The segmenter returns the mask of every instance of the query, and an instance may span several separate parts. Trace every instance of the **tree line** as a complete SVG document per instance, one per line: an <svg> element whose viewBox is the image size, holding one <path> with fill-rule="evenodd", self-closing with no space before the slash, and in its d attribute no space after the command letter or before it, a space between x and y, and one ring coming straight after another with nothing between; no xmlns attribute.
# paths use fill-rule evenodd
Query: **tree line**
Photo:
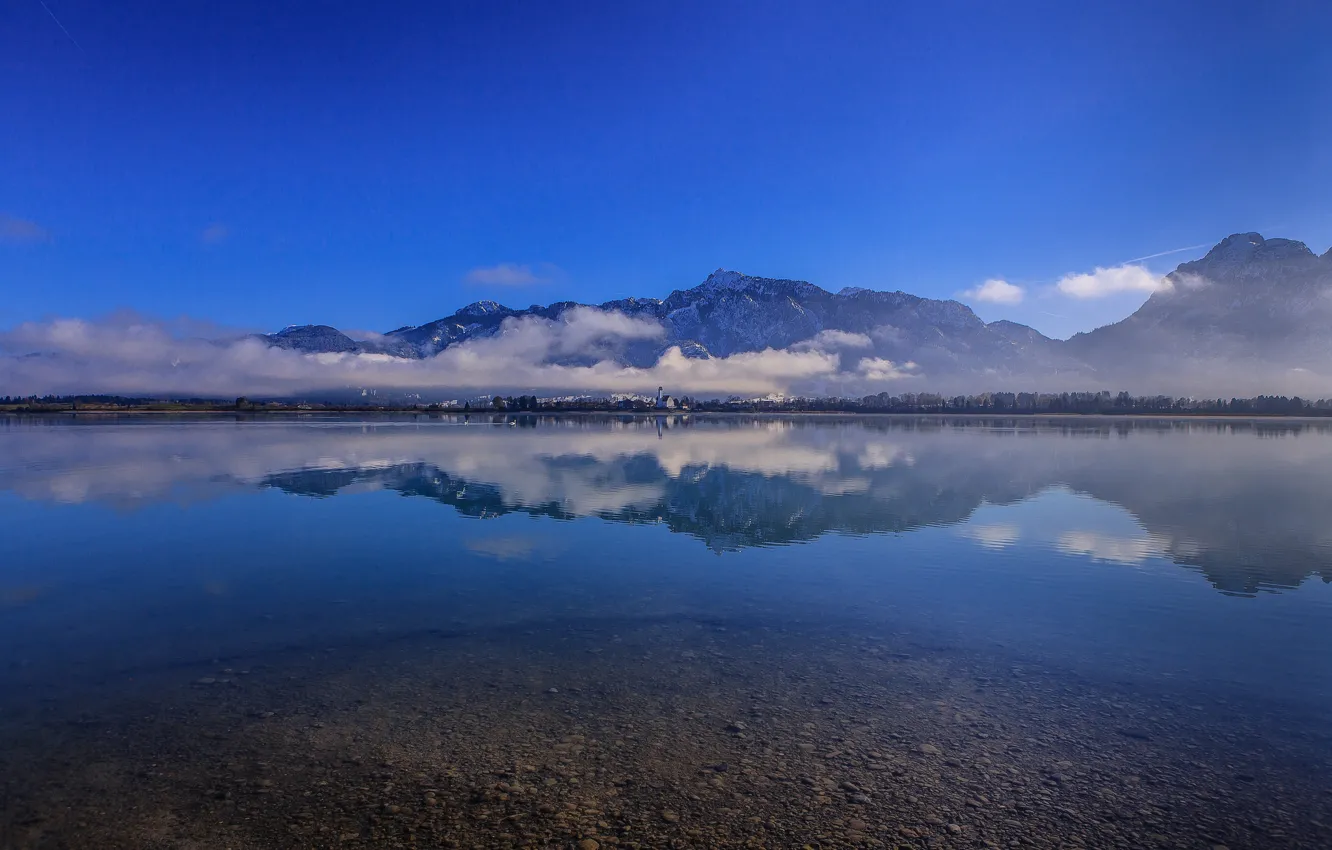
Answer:
<svg viewBox="0 0 1332 850"><path fill-rule="evenodd" d="M1159 395L1136 396L1124 391L1114 394L1107 391L1093 392L1031 393L993 392L974 395L945 396L927 393L894 395L883 393L863 397L854 404L862 409L902 412L1097 414L1162 414L1271 415L1332 415L1332 399L1307 399L1299 397L1261 395L1247 398L1200 398Z"/></svg>
<svg viewBox="0 0 1332 850"><path fill-rule="evenodd" d="M1049 393L999 392L949 396L931 393L876 394L855 398L795 398L763 399L679 397L676 412L834 412L965 414L1201 415L1258 416L1332 416L1332 399L1308 399L1297 396L1263 395L1245 398L1197 398L1160 395L1135 396L1127 392L1102 391ZM0 397L0 406L15 411L99 409L134 409L172 407L212 410L286 410L311 409L310 403L294 401L253 401L244 397L231 401L198 398L165 400L104 395ZM534 395L498 396L462 404L313 404L313 409L552 412L569 411L648 412L654 409L653 401L640 398L614 400L603 398L542 399Z"/></svg>

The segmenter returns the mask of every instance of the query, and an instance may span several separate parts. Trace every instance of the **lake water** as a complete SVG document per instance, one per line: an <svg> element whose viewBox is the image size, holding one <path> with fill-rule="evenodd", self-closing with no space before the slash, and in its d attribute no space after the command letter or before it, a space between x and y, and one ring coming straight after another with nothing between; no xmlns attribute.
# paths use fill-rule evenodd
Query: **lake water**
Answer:
<svg viewBox="0 0 1332 850"><path fill-rule="evenodd" d="M921 847L1328 848L1332 833L1332 427L1314 422L942 419L853 417L470 418L313 416L0 418L0 845L6 848L479 847Z"/></svg>

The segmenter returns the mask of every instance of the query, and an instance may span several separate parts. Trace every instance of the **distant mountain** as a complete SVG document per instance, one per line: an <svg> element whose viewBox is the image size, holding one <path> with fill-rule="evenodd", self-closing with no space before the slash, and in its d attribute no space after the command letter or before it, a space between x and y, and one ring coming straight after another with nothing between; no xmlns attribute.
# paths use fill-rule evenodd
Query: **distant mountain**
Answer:
<svg viewBox="0 0 1332 850"><path fill-rule="evenodd" d="M324 325L307 325L305 326L291 326L274 334L268 335L267 339L276 347L309 352L353 352L362 350L362 346L345 334L330 326Z"/></svg>
<svg viewBox="0 0 1332 850"><path fill-rule="evenodd" d="M955 353L986 353L1004 358L1011 343L1005 335L994 333L967 307L957 302L926 299L904 293L849 289L835 294L807 282L755 277L720 269L695 288L673 291L666 299L628 298L592 305L564 302L518 310L490 301L479 301L443 318L420 326L401 328L386 335L384 339L411 343L417 356L428 357L452 345L496 333L505 319L532 316L557 320L566 310L587 305L661 322L666 330L665 345L681 345L691 357L725 356L768 348L784 349L829 330L871 334L889 328L894 330L889 346L906 355L935 348Z"/></svg>
<svg viewBox="0 0 1332 850"><path fill-rule="evenodd" d="M932 381L929 390L960 382L997 388L1038 383L1041 390L1112 386L1143 391L1191 392L1217 377L1229 382L1232 392L1279 390L1283 379L1327 370L1332 347L1332 252L1317 257L1304 243L1247 233L1228 236L1202 259L1179 266L1139 310L1125 320L1064 341L1052 339L1027 326L1009 321L984 322L962 303L852 287L833 293L809 282L757 277L720 269L694 288L673 291L665 298L626 298L589 306L569 301L518 309L480 300L434 322L399 328L373 340L357 341L329 326L292 327L266 337L273 345L306 352L380 352L408 358L429 358L454 345L500 334L506 321L528 317L558 321L569 309L590 306L661 324L661 339L630 344L613 355L627 365L648 366L672 345L691 358L721 357L767 349L787 349L821 339L831 347L914 366ZM590 355L567 355L570 364L596 359Z"/></svg>
<svg viewBox="0 0 1332 850"><path fill-rule="evenodd" d="M401 327L371 341L357 342L328 326L291 327L267 338L275 345L311 353L373 351L415 358L429 358L453 345L499 334L506 320L533 317L557 321L570 309L590 306L660 323L665 333L659 341L630 347L618 358L631 365L651 365L667 347L678 346L688 358L710 358L768 349L788 349L830 330L861 336L836 340L835 344L899 363L914 362L927 374L986 373L1001 377L1037 369L1045 371L1084 371L1084 367L1062 355L1059 344L1031 328L1009 322L984 323L970 308L956 301L924 298L906 293L850 288L834 293L807 282L750 276L720 269L695 288L673 291L666 299L626 298L589 306L569 301L517 310L492 301L477 301L446 317L418 326Z"/></svg>
<svg viewBox="0 0 1332 850"><path fill-rule="evenodd" d="M1180 382L1195 382L1207 372L1225 370L1232 379L1251 376L1259 388L1286 373L1301 370L1324 372L1332 358L1332 250L1318 257L1303 242L1245 233L1227 237L1200 260L1182 264L1165 279L1167 286L1156 292L1135 313L1120 322L1072 337L1064 347L1071 355L1112 374L1172 371Z"/></svg>

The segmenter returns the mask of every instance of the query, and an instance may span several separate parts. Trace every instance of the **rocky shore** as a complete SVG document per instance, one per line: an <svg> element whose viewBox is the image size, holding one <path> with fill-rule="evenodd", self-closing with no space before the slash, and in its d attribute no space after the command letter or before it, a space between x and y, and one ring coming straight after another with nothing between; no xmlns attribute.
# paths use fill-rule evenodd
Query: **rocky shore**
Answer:
<svg viewBox="0 0 1332 850"><path fill-rule="evenodd" d="M453 635L429 634L354 646L305 648L189 669L161 670L44 702L8 694L0 732L0 845L6 848L579 848L1177 848L1183 850L1332 847L1332 742L1325 718L1301 718L1226 697L1088 680L1003 655L982 656L893 635L686 620L542 625Z"/></svg>

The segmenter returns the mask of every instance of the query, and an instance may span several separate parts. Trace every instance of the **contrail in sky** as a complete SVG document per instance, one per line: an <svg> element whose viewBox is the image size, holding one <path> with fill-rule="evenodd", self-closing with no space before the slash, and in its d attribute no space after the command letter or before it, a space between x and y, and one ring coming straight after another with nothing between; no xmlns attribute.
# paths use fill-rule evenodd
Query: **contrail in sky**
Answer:
<svg viewBox="0 0 1332 850"><path fill-rule="evenodd" d="M1173 249L1144 256L1124 261L1124 265L1135 263L1156 258L1186 251L1195 250L1202 248L1209 247L1208 242L1203 244Z"/></svg>
<svg viewBox="0 0 1332 850"><path fill-rule="evenodd" d="M43 0L39 0L39 2L53 20L75 46L79 49L81 53L85 52L81 46L68 30L59 20Z"/></svg>

